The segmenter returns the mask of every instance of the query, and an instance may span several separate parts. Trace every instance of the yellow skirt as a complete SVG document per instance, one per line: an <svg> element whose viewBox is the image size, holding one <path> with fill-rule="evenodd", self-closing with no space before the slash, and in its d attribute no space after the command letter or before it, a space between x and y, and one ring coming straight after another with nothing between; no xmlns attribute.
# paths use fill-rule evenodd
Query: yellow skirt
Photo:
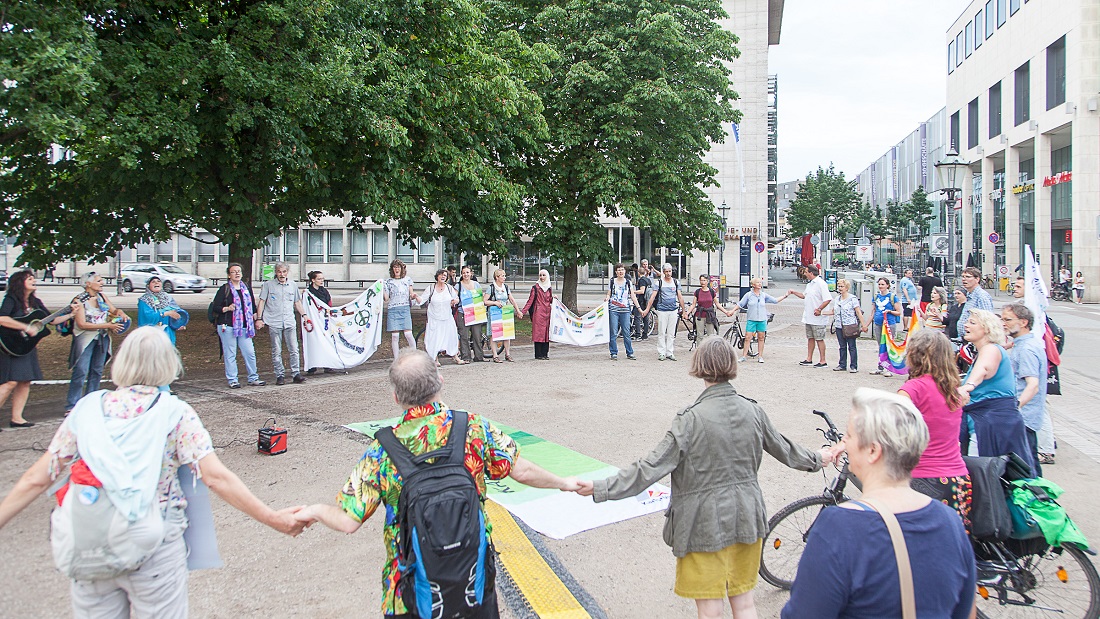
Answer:
<svg viewBox="0 0 1100 619"><path fill-rule="evenodd" d="M679 596L692 599L721 599L738 595L748 592L755 588L760 564L762 539L750 544L734 544L718 551L690 553L677 560L674 592Z"/></svg>

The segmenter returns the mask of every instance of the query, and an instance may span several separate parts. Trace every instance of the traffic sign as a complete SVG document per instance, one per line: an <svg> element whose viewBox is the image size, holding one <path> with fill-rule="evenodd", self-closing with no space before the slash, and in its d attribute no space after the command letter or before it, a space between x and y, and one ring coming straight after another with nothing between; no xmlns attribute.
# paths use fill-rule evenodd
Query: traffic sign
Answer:
<svg viewBox="0 0 1100 619"><path fill-rule="evenodd" d="M999 278L1008 278L1010 275L1010 267L1005 264L1001 264L1003 265L998 265L997 270Z"/></svg>
<svg viewBox="0 0 1100 619"><path fill-rule="evenodd" d="M865 236L864 236L859 239L858 244L859 245L871 245L871 242L869 238Z"/></svg>
<svg viewBox="0 0 1100 619"><path fill-rule="evenodd" d="M766 247L764 243L759 241L757 243L756 241L754 248L757 253L761 253L765 251Z"/></svg>
<svg viewBox="0 0 1100 619"><path fill-rule="evenodd" d="M873 249L871 245L867 244L861 244L857 246L855 259L858 261L864 262L873 260Z"/></svg>
<svg viewBox="0 0 1100 619"><path fill-rule="evenodd" d="M989 234L988 239L991 244L996 244L1000 241L1000 237L998 233L997 232L993 232Z"/></svg>

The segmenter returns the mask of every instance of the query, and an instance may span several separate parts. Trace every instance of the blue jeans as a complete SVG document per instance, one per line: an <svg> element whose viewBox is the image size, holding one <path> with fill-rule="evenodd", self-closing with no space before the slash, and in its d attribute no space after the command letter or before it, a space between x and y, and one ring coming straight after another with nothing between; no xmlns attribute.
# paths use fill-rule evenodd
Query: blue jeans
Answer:
<svg viewBox="0 0 1100 619"><path fill-rule="evenodd" d="M271 344L274 373L278 377L285 377L285 370L282 358L282 343L285 342L288 351L292 376L297 376L300 372L300 360L295 326L292 322L288 327L273 327L268 325Z"/></svg>
<svg viewBox="0 0 1100 619"><path fill-rule="evenodd" d="M618 355L617 340L620 332L622 334L627 355L633 356L633 352L630 329L631 323L631 311L621 312L609 311L611 336L609 342L610 355Z"/></svg>
<svg viewBox="0 0 1100 619"><path fill-rule="evenodd" d="M106 335L99 335L84 350L73 367L67 398L66 410L71 410L84 395L99 390L110 341Z"/></svg>
<svg viewBox="0 0 1100 619"><path fill-rule="evenodd" d="M256 357L252 339L245 336L234 337L232 326L218 325L218 334L221 341L226 378L230 384L238 383L238 370L236 358L238 349L240 350L245 362L249 382L259 380Z"/></svg>
<svg viewBox="0 0 1100 619"><path fill-rule="evenodd" d="M857 345L858 337L847 338L843 335L842 328L838 324L836 335L839 345L840 358L839 363L840 368L848 369L848 358L850 354L851 361L850 368L853 370L857 369Z"/></svg>

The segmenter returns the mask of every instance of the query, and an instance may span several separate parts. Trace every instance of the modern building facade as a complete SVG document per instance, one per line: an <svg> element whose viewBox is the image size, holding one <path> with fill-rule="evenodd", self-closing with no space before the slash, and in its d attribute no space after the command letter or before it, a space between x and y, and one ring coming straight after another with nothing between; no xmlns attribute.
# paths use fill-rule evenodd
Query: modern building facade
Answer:
<svg viewBox="0 0 1100 619"><path fill-rule="evenodd" d="M989 274L1002 264L1014 268L1023 261L1024 245L1030 245L1049 276L1062 266L1084 273L1087 283L1086 301L1100 300L1100 115L1100 4L1094 0L973 0L946 33L948 140L971 165L972 174L964 179L961 215L962 253Z"/></svg>
<svg viewBox="0 0 1100 619"><path fill-rule="evenodd" d="M768 48L779 43L784 0L722 0L729 19L722 25L738 35L740 56L730 64L732 84L740 97L736 104L742 113L741 123L727 128L727 140L713 145L705 160L717 169L717 186L705 188L717 214L726 206L726 230L724 247L710 251L682 252L677 248L656 248L648 232L630 225L629 221L608 217L600 219L618 260L628 264L646 258L653 262L671 262L678 276L692 280L706 272L717 274L721 263L730 286L747 285L749 276L767 277L767 251L755 251L768 245L769 224L775 224L776 199L777 123L776 79L768 74ZM409 265L409 274L418 281L430 281L436 269L446 265L463 264L479 265L484 277L499 265L509 272L510 279L536 280L539 268L557 268L551 257L535 251L527 237L512 240L502 264L491 263L487 257L459 253L443 238L420 239L411 244L402 242L383 222L369 223L362 232L348 228L348 217L322 217L311 225L286 231L269 239L265 248L254 253L253 273L260 273L259 265L282 261L290 263L292 276L302 279L311 271L321 270L329 280L356 281L385 277L387 264L397 257ZM189 237L178 235L166 242L139 246L124 251L108 265L90 265L84 262L57 264L57 276L75 276L90 269L115 272L121 262L171 262L204 277L223 277L228 263L228 247L217 243L211 234L196 229ZM583 266L579 275L580 282L598 282L607 277L610 265ZM747 275L739 279L742 261ZM12 255L12 264L18 264L18 255Z"/></svg>

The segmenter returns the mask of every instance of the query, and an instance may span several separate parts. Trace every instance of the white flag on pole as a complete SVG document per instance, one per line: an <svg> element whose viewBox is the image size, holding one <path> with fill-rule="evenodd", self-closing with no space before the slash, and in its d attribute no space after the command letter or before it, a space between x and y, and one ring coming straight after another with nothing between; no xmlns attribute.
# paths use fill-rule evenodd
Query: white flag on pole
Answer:
<svg viewBox="0 0 1100 619"><path fill-rule="evenodd" d="M1034 316L1033 329L1037 329L1034 325L1046 325L1046 310L1049 305L1049 290L1042 275L1040 268L1029 245L1025 245L1025 269L1024 273L1025 289L1024 303Z"/></svg>

